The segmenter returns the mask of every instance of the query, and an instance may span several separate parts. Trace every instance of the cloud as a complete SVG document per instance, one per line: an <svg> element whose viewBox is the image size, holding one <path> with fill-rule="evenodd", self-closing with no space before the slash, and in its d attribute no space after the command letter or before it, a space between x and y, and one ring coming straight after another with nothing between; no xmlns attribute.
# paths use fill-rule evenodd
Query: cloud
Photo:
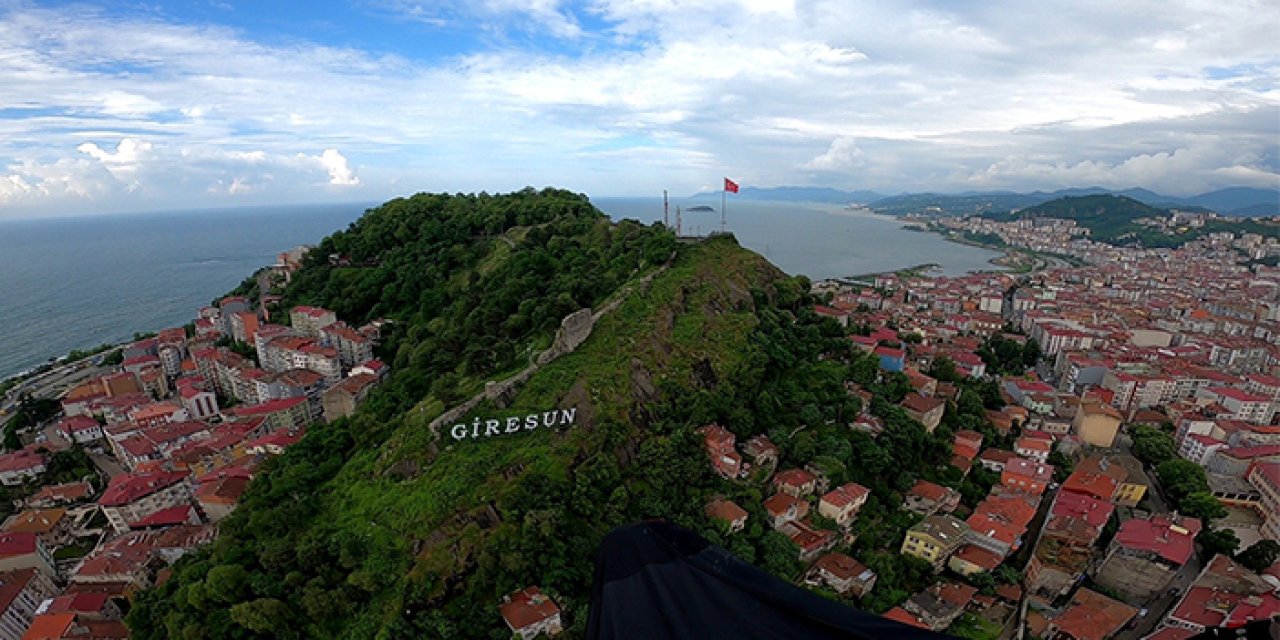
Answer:
<svg viewBox="0 0 1280 640"><path fill-rule="evenodd" d="M335 149L330 148L323 151L319 158L320 163L329 174L329 185L350 186L358 185L360 181L349 168L347 159Z"/></svg>
<svg viewBox="0 0 1280 640"><path fill-rule="evenodd" d="M1070 2L917 3L861 0L643 0L414 2L387 0L361 29L344 30L341 44L301 13L288 35L105 9L0 4L0 173L0 214L83 209L86 202L105 209L185 204L191 192L264 203L314 197L315 190L380 197L424 189L491 191L554 183L598 195L693 191L724 173L761 185L811 183L886 191L1051 188L1098 183L1185 191L1241 184L1277 184L1280 67L1273 41L1280 24L1280 6L1139 0L1121 5Z"/></svg>
<svg viewBox="0 0 1280 640"><path fill-rule="evenodd" d="M842 137L834 140L824 154L815 157L803 165L806 169L818 171L846 171L865 165L866 161L864 152L858 147L854 138L850 137Z"/></svg>

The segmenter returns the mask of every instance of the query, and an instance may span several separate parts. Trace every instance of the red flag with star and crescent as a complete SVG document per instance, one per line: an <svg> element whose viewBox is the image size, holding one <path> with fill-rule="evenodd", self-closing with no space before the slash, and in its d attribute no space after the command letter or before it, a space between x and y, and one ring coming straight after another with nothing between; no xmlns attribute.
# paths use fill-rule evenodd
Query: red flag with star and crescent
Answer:
<svg viewBox="0 0 1280 640"><path fill-rule="evenodd" d="M737 193L739 192L739 185L732 180L726 177L724 180L724 191L728 192Z"/></svg>

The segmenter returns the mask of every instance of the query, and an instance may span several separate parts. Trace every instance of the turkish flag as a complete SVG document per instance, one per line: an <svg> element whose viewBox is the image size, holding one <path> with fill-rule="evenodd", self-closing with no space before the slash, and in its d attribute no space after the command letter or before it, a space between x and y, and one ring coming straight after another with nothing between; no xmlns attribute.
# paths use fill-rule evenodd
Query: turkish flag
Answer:
<svg viewBox="0 0 1280 640"><path fill-rule="evenodd" d="M735 193L739 193L739 187L737 183L733 181L726 177L724 180L724 191Z"/></svg>

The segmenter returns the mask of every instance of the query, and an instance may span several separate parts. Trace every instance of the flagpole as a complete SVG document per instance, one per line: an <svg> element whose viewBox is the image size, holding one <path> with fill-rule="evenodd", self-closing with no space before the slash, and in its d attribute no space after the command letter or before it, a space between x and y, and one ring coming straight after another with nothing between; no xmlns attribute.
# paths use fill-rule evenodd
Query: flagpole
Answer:
<svg viewBox="0 0 1280 640"><path fill-rule="evenodd" d="M725 224L726 212L725 210L727 202L727 188L722 188L721 228L720 230L722 234L725 232Z"/></svg>

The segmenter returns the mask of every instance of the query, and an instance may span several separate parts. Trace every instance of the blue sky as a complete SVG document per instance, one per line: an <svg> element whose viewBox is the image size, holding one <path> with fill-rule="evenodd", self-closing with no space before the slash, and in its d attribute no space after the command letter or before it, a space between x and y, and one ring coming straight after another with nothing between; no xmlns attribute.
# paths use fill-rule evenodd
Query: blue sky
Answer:
<svg viewBox="0 0 1280 640"><path fill-rule="evenodd" d="M1280 7L1273 2L912 2L836 0L495 0L268 2L0 2L0 217L342 200L369 201L425 190L469 191L557 185L598 196L688 193L715 188L725 174L745 185L816 185L887 192L1050 189L1073 186L1142 187L1180 196L1226 186L1280 187Z"/></svg>

